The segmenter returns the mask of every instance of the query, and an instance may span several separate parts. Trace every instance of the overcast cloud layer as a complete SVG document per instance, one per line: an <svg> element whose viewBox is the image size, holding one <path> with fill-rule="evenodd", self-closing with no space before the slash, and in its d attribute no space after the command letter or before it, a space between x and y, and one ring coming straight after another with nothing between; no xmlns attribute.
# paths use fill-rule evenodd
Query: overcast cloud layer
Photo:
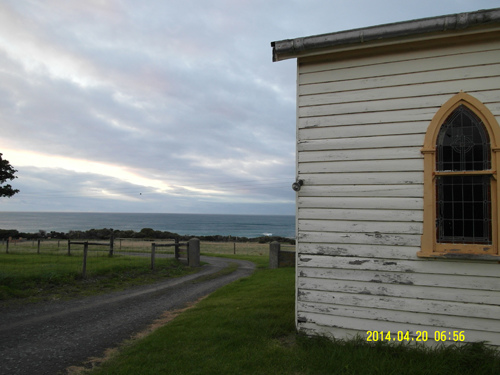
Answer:
<svg viewBox="0 0 500 375"><path fill-rule="evenodd" d="M0 152L18 171L18 178L12 184L22 192L13 197L0 199L0 211L64 211L295 214L295 195L291 188L295 175L295 60L272 63L270 42L279 40L426 17L497 7L499 1L443 0L438 1L300 0L191 0L177 1L155 0L94 0L78 1L56 0L0 0Z"/></svg>

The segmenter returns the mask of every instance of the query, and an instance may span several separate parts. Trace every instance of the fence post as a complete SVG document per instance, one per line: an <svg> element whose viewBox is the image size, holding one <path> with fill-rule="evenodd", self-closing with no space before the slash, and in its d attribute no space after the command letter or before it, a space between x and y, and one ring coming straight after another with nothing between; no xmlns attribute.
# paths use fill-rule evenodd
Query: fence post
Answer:
<svg viewBox="0 0 500 375"><path fill-rule="evenodd" d="M70 256L71 254L70 246L71 244L70 239L68 239L68 251L67 255Z"/></svg>
<svg viewBox="0 0 500 375"><path fill-rule="evenodd" d="M270 269L274 269L279 267L279 261L280 243L276 241L274 241L270 243L269 254L269 267Z"/></svg>
<svg viewBox="0 0 500 375"><path fill-rule="evenodd" d="M7 237L6 242L6 252L8 255L9 251L9 240Z"/></svg>
<svg viewBox="0 0 500 375"><path fill-rule="evenodd" d="M109 249L110 247L109 253L109 257L112 257L113 256L114 248L114 237L112 234L110 238L110 242Z"/></svg>
<svg viewBox="0 0 500 375"><path fill-rule="evenodd" d="M175 238L174 255L176 260L180 259L179 258L179 238Z"/></svg>
<svg viewBox="0 0 500 375"><path fill-rule="evenodd" d="M37 254L40 254L40 244L41 240L39 239L38 238L37 245Z"/></svg>
<svg viewBox="0 0 500 375"><path fill-rule="evenodd" d="M193 238L188 241L188 265L191 267L199 267L200 265L200 240L197 238Z"/></svg>
<svg viewBox="0 0 500 375"><path fill-rule="evenodd" d="M88 246L88 242L84 242L83 257L82 278L86 278L86 266L87 260Z"/></svg>
<svg viewBox="0 0 500 375"><path fill-rule="evenodd" d="M151 254L151 270L154 270L155 266L155 256L156 244L154 243L152 243Z"/></svg>

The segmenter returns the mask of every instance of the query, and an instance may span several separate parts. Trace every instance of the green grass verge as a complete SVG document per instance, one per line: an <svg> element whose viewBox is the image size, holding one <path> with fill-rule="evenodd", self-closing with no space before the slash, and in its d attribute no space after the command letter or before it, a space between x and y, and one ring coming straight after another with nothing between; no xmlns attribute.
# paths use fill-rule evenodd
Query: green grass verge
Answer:
<svg viewBox="0 0 500 375"><path fill-rule="evenodd" d="M82 278L82 257L50 254L0 254L0 301L24 300L22 302L36 302L41 300L73 298L124 289L131 286L151 283L169 277L175 277L197 272L197 269L192 269L171 258L157 258L155 262L155 271L150 271L150 261L149 257L125 256L89 256L87 264L87 278Z"/></svg>
<svg viewBox="0 0 500 375"><path fill-rule="evenodd" d="M220 289L144 339L126 344L116 356L91 373L92 375L133 374L286 374L453 374L500 374L500 359L497 352L480 344L433 349L405 345L367 344L363 339L333 342L323 338L310 338L295 334L294 319L294 268L285 268L273 270L258 269L251 277L240 280Z"/></svg>

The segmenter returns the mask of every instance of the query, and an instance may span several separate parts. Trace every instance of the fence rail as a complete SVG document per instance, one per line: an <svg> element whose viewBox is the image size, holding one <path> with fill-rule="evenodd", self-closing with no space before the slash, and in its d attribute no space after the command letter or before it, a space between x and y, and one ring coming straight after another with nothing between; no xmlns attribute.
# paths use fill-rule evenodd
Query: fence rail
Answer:
<svg viewBox="0 0 500 375"><path fill-rule="evenodd" d="M109 241L109 242L105 243L101 242L78 241L74 241L68 240L68 246L67 251L68 249L68 255L71 255L71 245L88 245L109 247L109 256L112 257L114 252L114 239L112 236Z"/></svg>

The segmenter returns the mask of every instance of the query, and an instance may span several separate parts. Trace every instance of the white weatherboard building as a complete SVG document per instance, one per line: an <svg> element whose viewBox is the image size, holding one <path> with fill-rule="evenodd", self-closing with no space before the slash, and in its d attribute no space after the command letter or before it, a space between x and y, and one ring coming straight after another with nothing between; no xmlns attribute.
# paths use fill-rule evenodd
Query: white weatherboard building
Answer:
<svg viewBox="0 0 500 375"><path fill-rule="evenodd" d="M299 331L342 338L358 336L380 340L380 333L394 341L459 342L483 341L500 347L500 178L497 174L500 164L500 8L410 21L271 43L274 61L297 58L297 181L297 239L296 322Z"/></svg>

